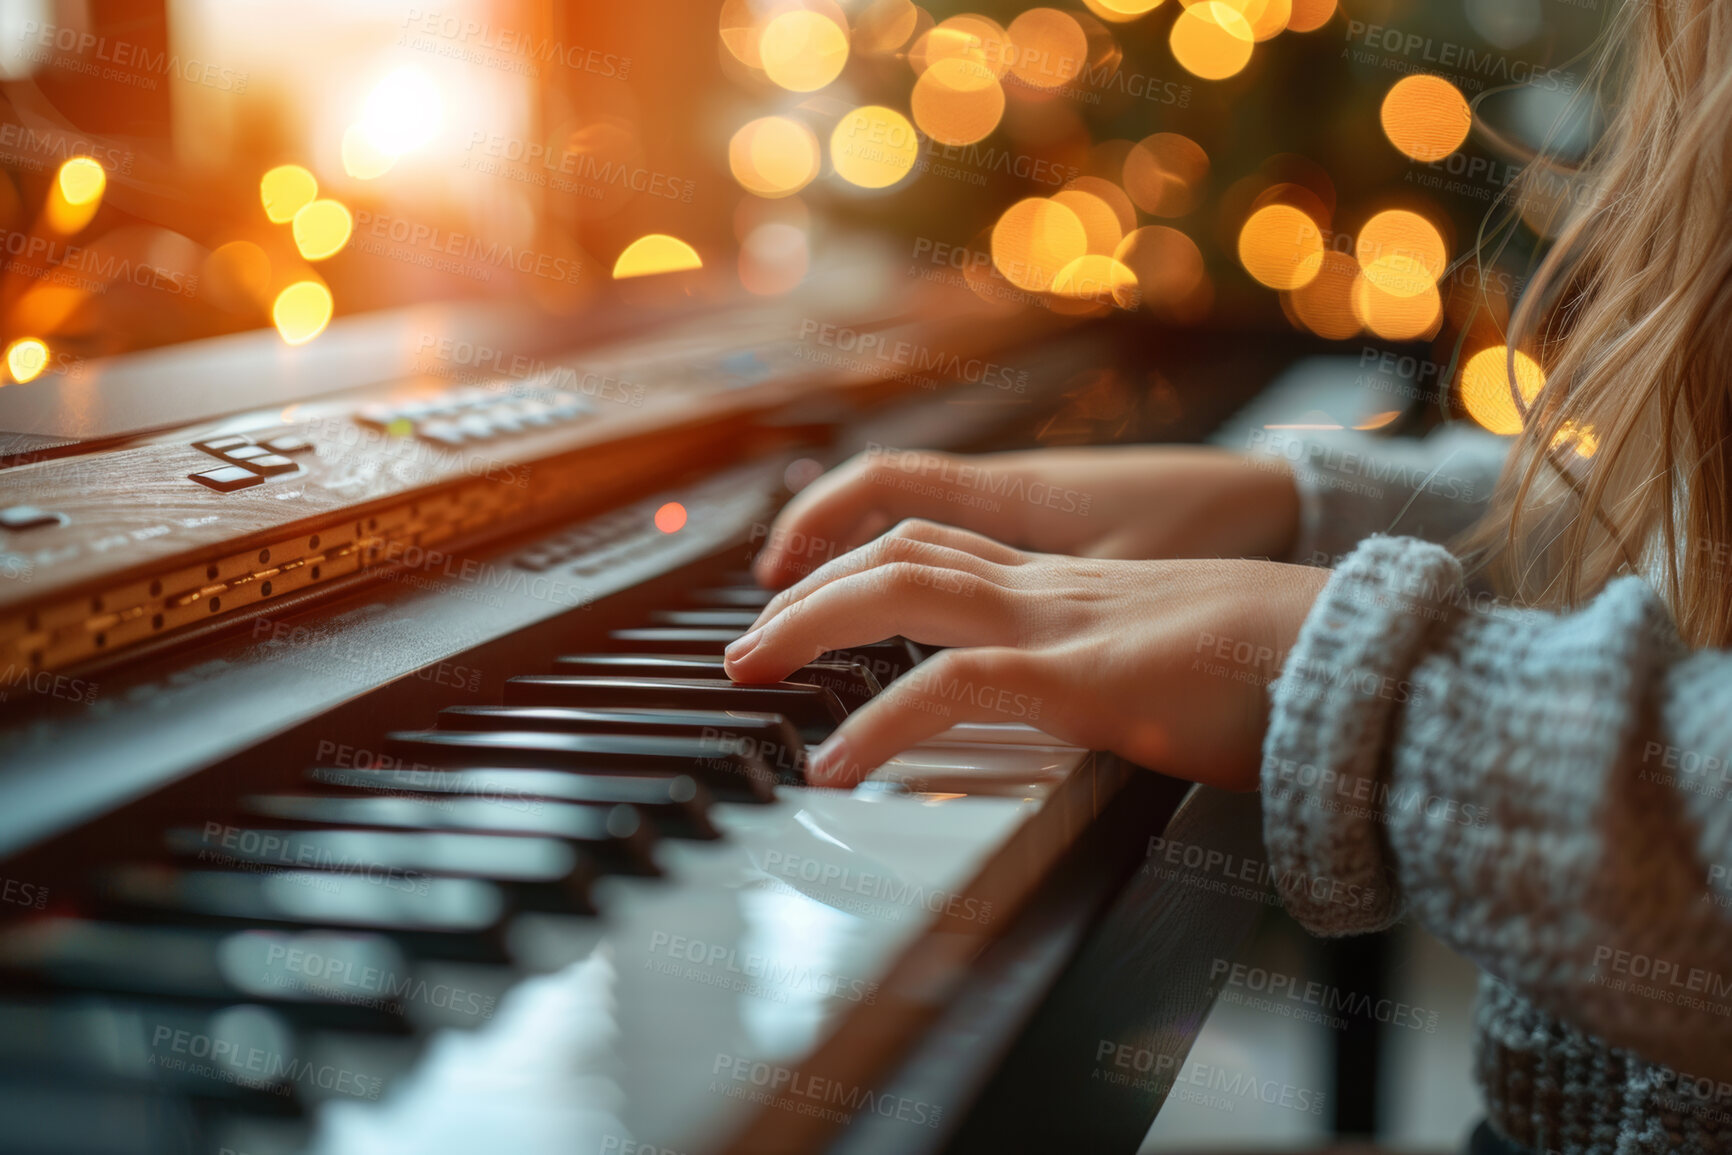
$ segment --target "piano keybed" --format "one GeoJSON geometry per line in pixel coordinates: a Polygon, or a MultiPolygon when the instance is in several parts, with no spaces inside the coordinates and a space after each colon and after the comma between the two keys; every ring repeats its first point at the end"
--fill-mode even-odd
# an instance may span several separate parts
{"type": "MultiPolygon", "coordinates": [[[[925,656],[901,639],[825,657],[776,686],[735,686],[720,670],[720,655],[768,597],[742,573],[716,578],[704,567],[676,597],[606,631],[602,644],[511,673],[497,702],[439,701],[436,684],[422,687],[434,719],[381,717],[365,764],[307,763],[297,778],[159,816],[130,844],[88,855],[49,887],[46,909],[0,927],[0,1118],[0,1150],[114,1152],[482,1149],[575,1152],[804,1148],[870,1102],[872,1074],[894,1048],[841,1045],[863,1012],[911,1023],[1087,824],[1121,778],[1090,755],[1023,726],[963,725],[894,762],[852,793],[803,787],[806,749],[925,656]]],[[[915,1126],[936,1128],[959,1104],[904,1104],[915,1126]]]]}

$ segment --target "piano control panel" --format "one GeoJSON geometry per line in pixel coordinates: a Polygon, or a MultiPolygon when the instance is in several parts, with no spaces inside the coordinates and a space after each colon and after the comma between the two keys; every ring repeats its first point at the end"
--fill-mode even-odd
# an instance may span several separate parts
{"type": "MultiPolygon", "coordinates": [[[[31,456],[0,471],[0,668],[54,672],[88,664],[397,563],[408,551],[442,550],[580,516],[788,442],[772,420],[797,400],[839,417],[912,388],[870,366],[821,363],[807,346],[814,326],[797,311],[762,306],[707,316],[541,367],[533,377],[456,383],[437,377],[412,377],[61,456],[31,456]]],[[[991,346],[1005,337],[988,319],[955,314],[945,320],[886,317],[882,340],[913,338],[958,351],[991,346]]]]}

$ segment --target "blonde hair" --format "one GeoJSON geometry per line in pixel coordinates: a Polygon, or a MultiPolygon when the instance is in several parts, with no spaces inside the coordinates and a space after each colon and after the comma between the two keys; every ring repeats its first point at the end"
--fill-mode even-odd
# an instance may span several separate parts
{"type": "Polygon", "coordinates": [[[1524,428],[1484,519],[1458,543],[1509,594],[1531,605],[1578,606],[1619,573],[1644,573],[1669,605],[1685,638],[1694,645],[1732,645],[1732,603],[1725,575],[1732,558],[1732,148],[1732,5],[1722,0],[1629,0],[1614,19],[1592,86],[1616,111],[1575,178],[1583,192],[1511,318],[1511,394],[1524,414],[1524,428]],[[1526,404],[1515,387],[1514,350],[1519,344],[1547,363],[1547,385],[1526,404]]]}

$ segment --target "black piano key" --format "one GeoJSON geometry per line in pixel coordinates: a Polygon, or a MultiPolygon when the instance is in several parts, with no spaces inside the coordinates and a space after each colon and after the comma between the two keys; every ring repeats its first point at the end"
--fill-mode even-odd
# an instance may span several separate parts
{"type": "Polygon", "coordinates": [[[456,706],[440,711],[438,728],[465,731],[508,730],[557,733],[617,733],[725,740],[744,752],[758,754],[775,770],[780,780],[796,783],[803,780],[806,763],[806,747],[790,722],[780,714],[709,710],[662,710],[638,708],[595,709],[564,707],[491,706],[456,706]]]}
{"type": "MultiPolygon", "coordinates": [[[[576,676],[678,678],[727,678],[722,655],[646,655],[601,653],[564,656],[556,659],[554,672],[576,676]]],[[[861,661],[824,661],[810,664],[789,674],[785,681],[828,687],[851,713],[882,690],[880,682],[861,661]]]]}
{"type": "Polygon", "coordinates": [[[194,1100],[212,1100],[252,1114],[300,1115],[305,1106],[299,1078],[305,1064],[301,1040],[290,1024],[272,1009],[256,1005],[204,1008],[175,1003],[84,996],[54,1001],[11,998],[0,1000],[0,1070],[91,1086],[149,1088],[194,1100]]]}
{"type": "Polygon", "coordinates": [[[452,832],[522,836],[559,840],[577,846],[603,870],[646,876],[659,873],[654,860],[654,835],[635,808],[624,805],[606,807],[523,799],[513,801],[478,798],[422,798],[282,793],[246,796],[240,805],[246,814],[316,828],[340,827],[373,828],[384,831],[452,832]]]}
{"type": "Polygon", "coordinates": [[[92,893],[100,910],[117,918],[137,921],[372,929],[390,935],[413,955],[499,963],[509,962],[503,944],[503,924],[510,911],[506,893],[495,884],[473,879],[428,879],[424,888],[406,889],[378,884],[361,877],[292,870],[253,873],[179,868],[155,863],[133,863],[97,870],[92,893]]]}
{"type": "Polygon", "coordinates": [[[708,815],[712,800],[709,790],[690,776],[575,774],[558,771],[511,769],[440,770],[426,768],[384,769],[317,767],[308,770],[308,780],[324,788],[372,794],[427,796],[467,796],[516,803],[534,799],[605,805],[625,804],[637,808],[661,836],[708,840],[720,836],[708,815]]]}
{"type": "Polygon", "coordinates": [[[355,1031],[410,1032],[401,1007],[390,1000],[413,977],[407,959],[395,943],[383,936],[361,932],[315,931],[292,933],[255,930],[224,931],[203,927],[161,927],[50,916],[21,924],[0,933],[0,980],[10,987],[141,995],[206,1003],[252,1002],[273,1006],[295,1023],[355,1031]]]}
{"type": "MultiPolygon", "coordinates": [[[[682,774],[697,778],[723,799],[764,803],[774,798],[774,772],[763,760],[734,748],[723,739],[711,739],[600,734],[474,733],[435,731],[390,733],[386,740],[387,750],[404,761],[457,768],[510,768],[567,770],[576,772],[682,774]]],[[[649,706],[664,704],[653,701],[595,701],[567,689],[516,688],[507,684],[507,702],[514,705],[649,706]]],[[[750,708],[746,702],[735,702],[742,708],[750,708]]]]}
{"type": "Polygon", "coordinates": [[[741,634],[755,623],[759,611],[752,609],[681,609],[652,611],[650,625],[670,627],[731,629],[741,634]]]}
{"type": "Polygon", "coordinates": [[[821,662],[857,662],[870,671],[881,684],[886,685],[905,674],[923,661],[926,655],[918,646],[904,638],[896,637],[879,642],[849,647],[844,650],[825,652],[817,660],[821,662]]]}
{"type": "Polygon", "coordinates": [[[16,1155],[219,1155],[220,1145],[213,1140],[193,1102],[146,1086],[90,1086],[78,1081],[41,1077],[0,1078],[0,1117],[6,1124],[0,1131],[0,1153],[16,1155]]]}
{"type": "Polygon", "coordinates": [[[588,890],[599,872],[593,859],[567,841],[538,837],[442,831],[404,832],[348,829],[276,829],[211,822],[201,827],[175,827],[164,832],[165,845],[172,855],[202,864],[244,868],[267,867],[320,870],[359,875],[380,883],[415,886],[432,877],[477,877],[506,886],[520,907],[535,909],[594,913],[588,890]]]}
{"type": "Polygon", "coordinates": [[[783,714],[806,742],[821,742],[845,720],[847,712],[833,692],[823,687],[795,683],[741,684],[722,679],[591,678],[566,675],[531,675],[511,679],[506,686],[506,704],[592,708],[626,708],[732,710],[783,714]]]}
{"type": "Polygon", "coordinates": [[[735,628],[647,626],[611,630],[606,641],[609,648],[622,651],[649,653],[689,653],[722,654],[731,643],[741,636],[743,630],[735,628]]]}
{"type": "Polygon", "coordinates": [[[695,606],[702,608],[731,608],[761,610],[775,596],[775,592],[756,585],[735,585],[712,587],[696,590],[687,595],[687,600],[695,606]]]}

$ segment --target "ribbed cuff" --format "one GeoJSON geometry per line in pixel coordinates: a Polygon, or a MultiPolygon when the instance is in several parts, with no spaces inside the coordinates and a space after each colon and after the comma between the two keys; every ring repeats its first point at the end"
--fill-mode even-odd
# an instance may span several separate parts
{"type": "Polygon", "coordinates": [[[1346,558],[1323,589],[1271,691],[1272,707],[1261,774],[1265,842],[1288,912],[1315,934],[1337,935],[1375,931],[1392,924],[1403,913],[1383,829],[1388,788],[1385,770],[1392,719],[1414,693],[1406,677],[1436,626],[1454,615],[1453,604],[1464,587],[1460,563],[1441,547],[1410,538],[1371,537],[1346,558]]]}

